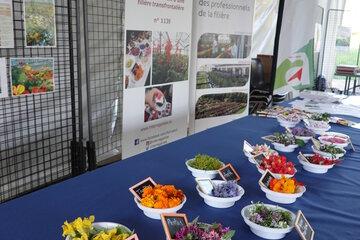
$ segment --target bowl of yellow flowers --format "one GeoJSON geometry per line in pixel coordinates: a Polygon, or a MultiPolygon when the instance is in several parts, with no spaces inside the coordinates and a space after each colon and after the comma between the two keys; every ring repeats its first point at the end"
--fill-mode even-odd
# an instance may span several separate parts
{"type": "Polygon", "coordinates": [[[78,217],[78,218],[71,222],[65,221],[62,226],[63,232],[62,236],[65,237],[65,240],[78,240],[82,239],[95,240],[114,240],[112,239],[121,240],[125,240],[129,238],[134,235],[134,232],[124,226],[120,224],[108,222],[98,222],[94,223],[95,217],[91,216],[87,218],[82,218],[78,217]]]}

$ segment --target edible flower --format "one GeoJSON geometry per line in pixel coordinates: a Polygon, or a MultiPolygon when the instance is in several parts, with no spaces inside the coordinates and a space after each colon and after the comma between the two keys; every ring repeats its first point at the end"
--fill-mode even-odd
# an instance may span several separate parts
{"type": "Polygon", "coordinates": [[[184,195],[182,191],[175,188],[175,186],[171,185],[161,185],[159,184],[154,187],[150,186],[144,188],[141,201],[141,204],[146,207],[160,209],[171,208],[175,207],[179,205],[183,202],[185,196],[184,195]]]}
{"type": "Polygon", "coordinates": [[[269,186],[270,190],[277,192],[284,193],[292,194],[296,193],[297,189],[299,186],[303,186],[303,184],[299,182],[297,182],[295,178],[287,178],[284,176],[283,176],[279,179],[277,179],[275,178],[271,180],[269,186]]]}

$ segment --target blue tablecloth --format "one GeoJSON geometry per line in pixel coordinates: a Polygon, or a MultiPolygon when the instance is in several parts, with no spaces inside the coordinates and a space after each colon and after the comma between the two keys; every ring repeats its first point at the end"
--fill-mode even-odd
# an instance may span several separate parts
{"type": "MultiPolygon", "coordinates": [[[[96,215],[96,221],[107,221],[121,223],[135,230],[142,240],[160,240],[165,239],[161,222],[147,218],[136,206],[132,196],[128,190],[130,186],[147,177],[151,176],[156,182],[164,184],[173,184],[184,190],[188,200],[181,212],[186,213],[190,219],[200,216],[201,221],[212,222],[218,221],[236,230],[235,240],[242,239],[259,239],[250,230],[243,220],[240,213],[241,209],[252,201],[261,201],[267,203],[271,203],[260,189],[257,182],[260,176],[255,166],[249,162],[242,152],[243,140],[245,139],[254,144],[263,142],[260,137],[283,129],[278,125],[275,119],[269,119],[250,116],[203,132],[120,162],[108,166],[0,205],[0,240],[52,240],[61,239],[61,225],[66,220],[72,220],[79,216],[96,215]],[[240,185],[245,189],[245,196],[230,209],[217,209],[207,206],[197,194],[194,180],[184,163],[186,159],[191,159],[196,153],[205,153],[219,157],[222,161],[232,163],[241,175],[240,185]]],[[[297,179],[305,183],[307,188],[306,193],[294,204],[284,206],[295,213],[299,208],[303,211],[316,231],[315,239],[323,240],[340,239],[360,239],[360,153],[349,151],[342,163],[324,175],[313,174],[303,170],[299,164],[295,154],[284,154],[295,163],[298,170],[297,179]]],[[[360,150],[360,131],[355,129],[333,125],[332,130],[344,133],[351,136],[355,146],[360,150]]],[[[295,230],[284,239],[299,239],[295,230]]],[[[310,150],[309,144],[301,151],[306,152],[310,150]]]]}

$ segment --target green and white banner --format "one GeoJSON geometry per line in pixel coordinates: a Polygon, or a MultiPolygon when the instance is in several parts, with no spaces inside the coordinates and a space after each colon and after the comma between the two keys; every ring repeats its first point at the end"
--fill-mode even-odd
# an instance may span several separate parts
{"type": "Polygon", "coordinates": [[[277,67],[274,91],[276,93],[292,92],[294,98],[297,96],[300,90],[312,88],[314,85],[315,76],[314,65],[314,52],[315,18],[315,11],[311,11],[317,7],[317,1],[299,0],[295,1],[285,1],[284,12],[281,30],[277,63],[277,67]]]}

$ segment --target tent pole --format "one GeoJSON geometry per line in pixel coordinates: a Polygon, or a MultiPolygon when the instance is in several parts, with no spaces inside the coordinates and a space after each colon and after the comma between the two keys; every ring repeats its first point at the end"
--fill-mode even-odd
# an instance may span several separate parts
{"type": "Polygon", "coordinates": [[[272,64],[271,77],[270,94],[273,95],[275,83],[276,71],[277,67],[277,63],[279,47],[280,36],[282,23],[283,17],[285,0],[280,0],[279,2],[279,6],[277,22],[275,39],[273,57],[272,64]]]}

